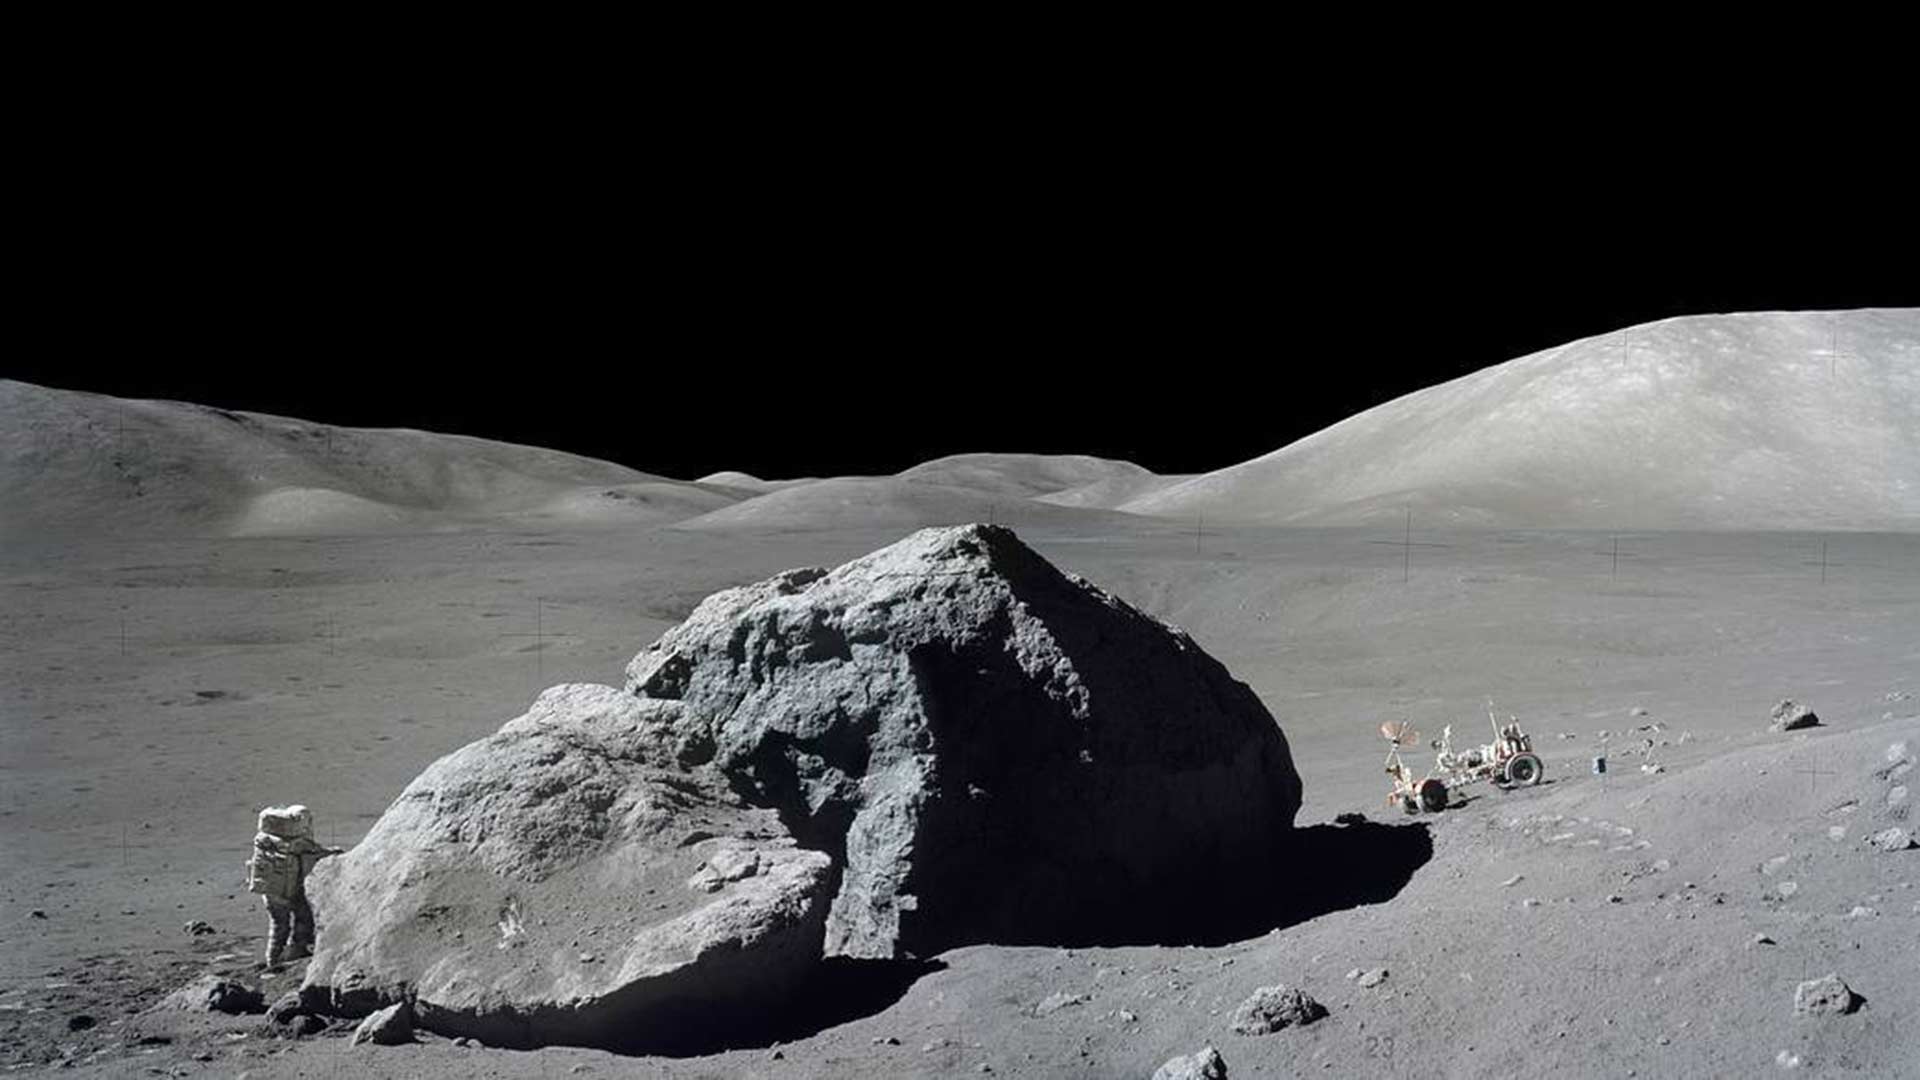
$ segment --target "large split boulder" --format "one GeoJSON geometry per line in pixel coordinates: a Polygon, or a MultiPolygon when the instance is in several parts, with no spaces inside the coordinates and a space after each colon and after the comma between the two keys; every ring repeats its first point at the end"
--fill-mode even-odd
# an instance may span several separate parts
{"type": "Polygon", "coordinates": [[[673,765],[674,718],[680,712],[606,686],[564,685],[545,691],[527,714],[432,765],[399,796],[360,844],[342,858],[322,862],[308,883],[321,928],[302,994],[310,1008],[355,1017],[409,999],[420,1028],[504,1047],[560,1043],[637,1047],[721,1015],[769,1007],[817,962],[831,880],[830,857],[795,845],[773,810],[748,807],[712,773],[691,773],[673,765]],[[716,859],[729,865],[730,878],[712,890],[702,877],[716,859]]]}
{"type": "Polygon", "coordinates": [[[361,1014],[389,1001],[412,1000],[420,1027],[502,1045],[560,1042],[635,1045],[679,1023],[769,1007],[824,957],[876,960],[924,957],[959,943],[1081,940],[1193,902],[1193,892],[1266,889],[1302,794],[1284,736],[1254,694],[1182,633],[1046,562],[1002,527],[930,529],[833,570],[800,570],[714,595],[630,663],[625,687],[563,686],[545,692],[527,715],[429,767],[347,856],[320,864],[310,887],[324,923],[306,994],[338,1011],[361,1014]]]}
{"type": "Polygon", "coordinates": [[[828,916],[826,953],[863,958],[926,955],[967,940],[1038,941],[1137,912],[1157,900],[1188,901],[1191,884],[1227,870],[1254,877],[1290,826],[1302,792],[1283,735],[1258,698],[1180,630],[1141,613],[1098,587],[1054,568],[1002,527],[931,528],[832,571],[806,569],[712,596],[629,664],[627,688],[641,698],[680,702],[685,734],[709,755],[700,764],[720,774],[753,805],[774,807],[804,846],[831,854],[840,878],[828,916]]]}

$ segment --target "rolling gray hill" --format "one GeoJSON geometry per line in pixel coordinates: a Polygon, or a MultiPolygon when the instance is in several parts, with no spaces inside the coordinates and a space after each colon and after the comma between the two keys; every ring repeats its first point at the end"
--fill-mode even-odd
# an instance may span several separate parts
{"type": "Polygon", "coordinates": [[[971,453],[952,455],[923,463],[896,474],[902,480],[989,492],[997,495],[1034,498],[1085,489],[1095,485],[1120,483],[1145,484],[1155,479],[1154,474],[1130,462],[1079,455],[1050,455],[1015,453],[971,453]]]}
{"type": "Polygon", "coordinates": [[[1260,458],[1156,490],[1118,504],[1128,512],[1225,522],[1336,525],[1396,519],[1410,508],[1418,522],[1457,526],[1670,529],[1920,529],[1920,308],[1820,313],[1760,313],[1681,317],[1578,341],[1497,365],[1383,404],[1260,458]]]}
{"type": "Polygon", "coordinates": [[[176,402],[129,400],[0,380],[0,535],[88,532],[140,535],[249,535],[433,528],[506,518],[535,522],[674,521],[726,506],[743,495],[721,487],[684,483],[576,455],[476,438],[411,430],[352,429],[176,402]]]}
{"type": "Polygon", "coordinates": [[[1096,508],[1055,505],[1015,494],[1000,494],[974,487],[960,487],[889,477],[854,477],[819,480],[778,489],[676,524],[677,529],[807,531],[846,529],[893,528],[904,530],[982,521],[1019,527],[1095,525],[1122,515],[1096,508]]]}

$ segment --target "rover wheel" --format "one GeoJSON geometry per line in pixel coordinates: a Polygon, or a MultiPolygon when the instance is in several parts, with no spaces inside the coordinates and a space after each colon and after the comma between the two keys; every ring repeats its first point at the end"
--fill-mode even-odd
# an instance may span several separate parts
{"type": "Polygon", "coordinates": [[[1448,793],[1445,784],[1437,779],[1428,779],[1421,784],[1419,790],[1419,798],[1422,808],[1429,812],[1438,812],[1446,808],[1448,800],[1448,793]]]}
{"type": "Polygon", "coordinates": [[[1509,760],[1505,769],[1505,777],[1508,783],[1517,786],[1532,786],[1539,783],[1543,773],[1543,767],[1539,758],[1531,753],[1521,753],[1509,760]]]}

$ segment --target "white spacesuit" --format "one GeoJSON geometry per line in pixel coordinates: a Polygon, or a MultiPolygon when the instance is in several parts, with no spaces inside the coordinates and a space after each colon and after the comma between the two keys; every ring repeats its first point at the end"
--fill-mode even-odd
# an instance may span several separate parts
{"type": "Polygon", "coordinates": [[[314,937],[314,916],[303,885],[314,865],[326,856],[344,853],[345,848],[327,848],[313,839],[311,813],[305,806],[267,807],[260,812],[252,854],[247,863],[249,891],[262,896],[269,915],[270,927],[266,961],[269,967],[278,967],[283,961],[311,956],[314,937]]]}

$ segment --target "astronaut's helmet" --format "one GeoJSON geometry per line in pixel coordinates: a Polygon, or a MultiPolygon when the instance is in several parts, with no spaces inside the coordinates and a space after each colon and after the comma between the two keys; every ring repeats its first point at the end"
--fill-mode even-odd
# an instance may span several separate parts
{"type": "Polygon", "coordinates": [[[312,816],[310,810],[303,805],[295,804],[287,806],[271,806],[260,810],[258,821],[258,832],[286,839],[312,838],[312,816]]]}

